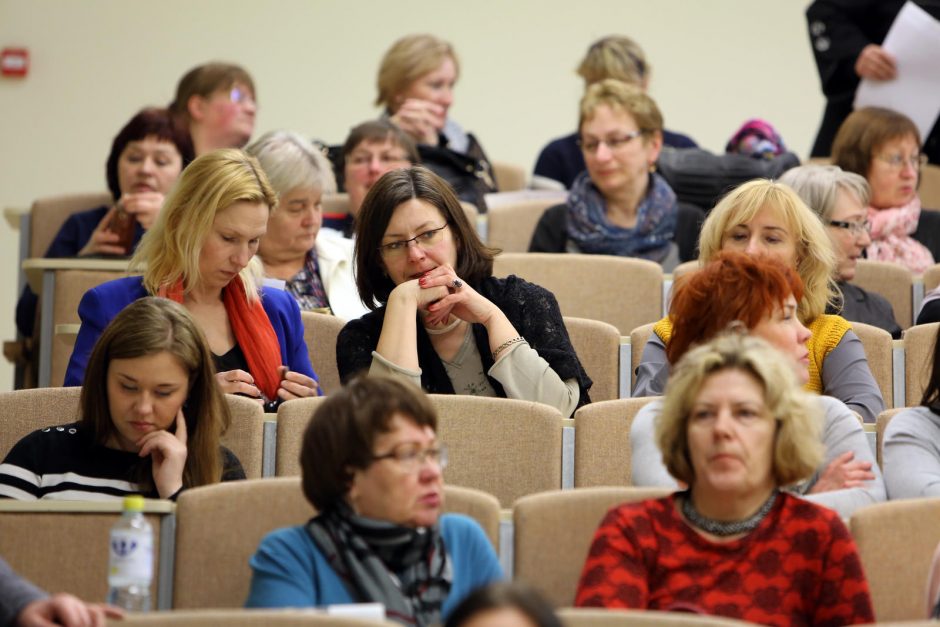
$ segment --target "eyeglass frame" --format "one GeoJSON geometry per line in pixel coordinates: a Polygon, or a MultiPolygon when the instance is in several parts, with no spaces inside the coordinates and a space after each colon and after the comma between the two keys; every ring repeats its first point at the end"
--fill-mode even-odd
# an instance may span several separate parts
{"type": "MultiPolygon", "coordinates": [[[[393,256],[400,251],[403,253],[409,249],[409,245],[413,243],[417,246],[422,248],[422,250],[426,250],[418,240],[422,237],[432,233],[436,234],[442,232],[445,228],[449,226],[449,222],[445,222],[442,226],[424,231],[409,239],[398,240],[381,245],[377,247],[379,254],[386,257],[391,254],[393,256]],[[403,247],[393,249],[388,247],[400,245],[403,247]]],[[[434,245],[438,242],[433,242],[428,245],[434,245]]]]}
{"type": "Polygon", "coordinates": [[[884,163],[893,170],[902,170],[905,164],[909,165],[916,171],[921,171],[928,163],[929,159],[926,154],[921,153],[914,157],[908,157],[906,158],[899,154],[895,154],[889,156],[882,154],[877,155],[876,158],[884,163]]]}
{"type": "Polygon", "coordinates": [[[828,224],[830,226],[851,231],[853,235],[858,236],[864,232],[870,234],[871,232],[871,222],[867,219],[859,222],[851,221],[829,220],[828,224]]]}
{"type": "Polygon", "coordinates": [[[649,131],[645,129],[639,129],[615,138],[605,139],[597,139],[595,145],[593,140],[589,142],[585,142],[581,137],[576,138],[576,142],[580,149],[589,154],[594,155],[602,144],[606,145],[611,152],[616,151],[627,146],[634,140],[643,135],[648,133],[649,131]]]}
{"type": "Polygon", "coordinates": [[[394,460],[400,467],[409,472],[415,472],[420,470],[423,465],[427,463],[429,458],[436,463],[439,468],[444,471],[448,464],[448,449],[445,444],[439,443],[434,446],[426,448],[422,448],[412,459],[400,459],[398,456],[398,450],[405,446],[419,446],[414,443],[405,442],[397,445],[388,453],[371,456],[370,464],[375,462],[389,459],[394,460]],[[436,460],[431,456],[437,456],[436,460]],[[414,464],[413,468],[408,467],[414,464]]]}

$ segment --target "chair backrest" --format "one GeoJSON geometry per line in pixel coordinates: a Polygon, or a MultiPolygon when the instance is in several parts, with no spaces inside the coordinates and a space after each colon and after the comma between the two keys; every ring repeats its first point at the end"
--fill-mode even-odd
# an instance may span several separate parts
{"type": "Polygon", "coordinates": [[[282,404],[278,407],[275,462],[275,476],[299,476],[301,472],[299,457],[302,446],[303,435],[307,425],[316,410],[326,397],[315,397],[311,398],[297,399],[282,404]]]}
{"type": "Polygon", "coordinates": [[[880,328],[862,323],[852,322],[852,329],[862,342],[869,367],[880,389],[886,407],[893,407],[893,339],[888,332],[880,328]]]}
{"type": "Polygon", "coordinates": [[[491,161],[491,163],[497,186],[500,192],[505,192],[521,190],[525,189],[527,181],[527,170],[523,167],[512,163],[497,161],[491,161]]]}
{"type": "Polygon", "coordinates": [[[238,457],[248,479],[260,478],[262,474],[264,427],[265,415],[261,406],[255,400],[226,393],[225,398],[228,404],[232,420],[228,429],[221,439],[221,443],[232,451],[238,457]]]}
{"type": "Polygon", "coordinates": [[[518,400],[457,395],[428,395],[438,412],[438,438],[448,446],[449,461],[444,473],[446,483],[485,491],[497,497],[503,507],[510,507],[520,496],[561,488],[562,416],[556,408],[538,403],[518,400]]]}
{"type": "Polygon", "coordinates": [[[631,388],[635,385],[636,379],[636,369],[641,361],[643,351],[647,343],[653,334],[653,328],[655,323],[649,323],[635,328],[630,331],[631,345],[631,388]]]}
{"type": "Polygon", "coordinates": [[[920,183],[918,191],[922,206],[929,209],[935,209],[940,208],[940,166],[932,164],[928,164],[921,169],[920,176],[920,183]]]}
{"type": "MultiPolygon", "coordinates": [[[[88,601],[101,602],[106,598],[108,590],[107,574],[108,570],[110,527],[119,519],[122,505],[120,501],[100,502],[43,501],[34,502],[0,501],[0,554],[17,573],[49,592],[66,591],[88,601]]],[[[154,530],[154,577],[151,589],[151,599],[154,604],[157,598],[157,574],[160,567],[159,556],[160,532],[164,514],[144,513],[154,530]]],[[[156,502],[155,506],[169,514],[173,506],[167,502],[156,502]]]]}
{"type": "Polygon", "coordinates": [[[700,263],[697,259],[681,263],[672,270],[673,281],[674,281],[686,275],[699,269],[700,267],[700,263]]]}
{"type": "MultiPolygon", "coordinates": [[[[56,326],[79,324],[78,307],[83,296],[90,289],[108,281],[120,278],[126,275],[126,271],[79,270],[74,269],[61,269],[55,271],[53,314],[53,331],[56,326]]],[[[67,334],[53,339],[51,386],[59,386],[63,384],[68,364],[75,341],[75,335],[67,334]]]]}
{"type": "Polygon", "coordinates": [[[894,416],[908,408],[895,408],[885,410],[878,414],[875,427],[876,433],[876,460],[879,466],[883,469],[883,458],[884,436],[887,425],[894,416]]]}
{"type": "Polygon", "coordinates": [[[922,276],[925,292],[928,292],[940,285],[940,263],[929,266],[925,271],[922,276]]]}
{"type": "Polygon", "coordinates": [[[641,408],[657,397],[638,397],[589,404],[581,407],[575,414],[575,487],[612,486],[632,486],[630,430],[634,417],[641,408]]]}
{"type": "Polygon", "coordinates": [[[592,403],[619,398],[619,355],[621,334],[615,326],[599,321],[565,316],[564,322],[573,346],[583,367],[594,383],[589,391],[592,403]]]}
{"type": "Polygon", "coordinates": [[[206,610],[180,610],[144,613],[132,613],[119,620],[110,620],[107,624],[111,627],[145,627],[166,625],[172,627],[215,627],[219,625],[230,627],[256,627],[260,625],[275,627],[376,627],[380,626],[395,627],[401,624],[386,620],[372,620],[335,615],[324,612],[314,612],[309,610],[269,609],[262,610],[252,609],[210,609],[206,610]]]}
{"type": "Polygon", "coordinates": [[[33,431],[49,426],[73,422],[79,419],[79,402],[81,387],[69,388],[41,388],[0,393],[0,460],[6,457],[12,447],[21,439],[33,431]]]}
{"type": "MultiPolygon", "coordinates": [[[[222,608],[241,607],[247,597],[251,575],[249,560],[266,534],[281,527],[303,524],[317,513],[302,494],[300,478],[295,477],[230,482],[186,491],[178,499],[173,608],[222,608]]],[[[475,491],[446,487],[445,492],[445,511],[464,514],[476,518],[492,542],[498,537],[499,504],[494,497],[475,491]]]]}
{"type": "Polygon", "coordinates": [[[557,613],[565,627],[639,627],[650,625],[657,627],[690,627],[694,626],[711,627],[737,627],[752,626],[756,624],[728,618],[678,612],[666,612],[646,610],[627,610],[592,608],[560,608],[557,613]]]}
{"type": "Polygon", "coordinates": [[[503,253],[494,260],[494,272],[496,276],[518,275],[551,291],[558,301],[563,315],[599,320],[613,325],[624,335],[638,326],[658,320],[662,314],[662,296],[663,272],[658,264],[646,260],[614,256],[559,253],[503,253]]]}
{"type": "Polygon", "coordinates": [[[895,318],[903,330],[913,325],[913,275],[907,268],[899,264],[863,259],[859,259],[857,265],[856,274],[852,282],[866,290],[876,293],[886,298],[893,308],[895,318]]]}
{"type": "Polygon", "coordinates": [[[328,214],[349,214],[349,195],[346,193],[337,193],[335,194],[324,194],[321,199],[323,213],[328,214]]]}
{"type": "Polygon", "coordinates": [[[909,407],[919,405],[928,384],[933,365],[933,356],[940,322],[923,325],[916,325],[904,331],[903,340],[905,369],[905,405],[909,407]]]}
{"type": "Polygon", "coordinates": [[[345,325],[345,321],[335,316],[318,313],[303,311],[301,315],[304,327],[304,339],[308,349],[309,358],[325,395],[339,390],[341,386],[336,360],[336,347],[338,334],[345,325]]]}
{"type": "Polygon", "coordinates": [[[108,191],[59,195],[40,198],[33,202],[30,212],[30,242],[26,257],[43,257],[55,236],[68,217],[74,213],[107,205],[113,202],[112,196],[108,191]]]}
{"type": "Polygon", "coordinates": [[[558,204],[559,200],[552,198],[521,200],[511,203],[493,205],[489,209],[487,215],[488,245],[499,249],[505,253],[524,253],[528,251],[532,236],[539,220],[546,209],[554,205],[558,204]]]}
{"type": "Polygon", "coordinates": [[[577,586],[590,545],[599,524],[609,509],[621,503],[661,497],[672,492],[661,488],[599,487],[547,492],[525,497],[516,502],[513,508],[514,534],[514,578],[528,583],[542,592],[551,603],[558,607],[573,606],[577,586]]]}
{"type": "Polygon", "coordinates": [[[850,519],[850,529],[857,545],[870,588],[877,622],[892,620],[912,620],[922,618],[926,607],[925,589],[932,558],[940,538],[940,497],[892,501],[871,505],[857,510],[850,519]]]}

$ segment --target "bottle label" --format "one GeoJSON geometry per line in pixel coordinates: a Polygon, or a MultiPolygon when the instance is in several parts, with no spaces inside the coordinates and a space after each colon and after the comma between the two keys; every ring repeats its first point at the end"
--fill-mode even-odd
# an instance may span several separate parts
{"type": "Polygon", "coordinates": [[[127,581],[148,582],[152,581],[153,571],[153,539],[151,534],[134,531],[112,530],[110,538],[110,553],[109,578],[127,581]]]}

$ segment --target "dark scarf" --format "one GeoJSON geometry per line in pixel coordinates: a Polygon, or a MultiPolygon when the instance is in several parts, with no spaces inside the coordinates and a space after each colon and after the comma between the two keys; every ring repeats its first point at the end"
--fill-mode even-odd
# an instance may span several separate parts
{"type": "Polygon", "coordinates": [[[451,588],[452,570],[438,527],[411,528],[356,515],[344,501],[335,507],[311,519],[305,527],[356,602],[379,602],[385,605],[387,617],[403,624],[424,627],[440,622],[443,603],[451,588]]]}
{"type": "Polygon", "coordinates": [[[655,173],[650,174],[647,194],[637,208],[637,220],[634,228],[624,228],[613,224],[607,219],[605,199],[585,171],[580,174],[573,184],[569,193],[568,204],[567,234],[582,252],[590,254],[603,254],[634,257],[660,262],[667,255],[676,229],[678,210],[676,196],[664,178],[655,173]]]}

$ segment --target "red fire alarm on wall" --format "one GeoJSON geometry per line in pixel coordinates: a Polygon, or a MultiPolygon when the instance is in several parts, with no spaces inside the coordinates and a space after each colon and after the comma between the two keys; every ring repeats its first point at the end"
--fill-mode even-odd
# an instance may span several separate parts
{"type": "Polygon", "coordinates": [[[0,74],[5,77],[24,77],[27,75],[29,66],[29,56],[28,49],[19,47],[8,47],[0,51],[0,74]]]}

